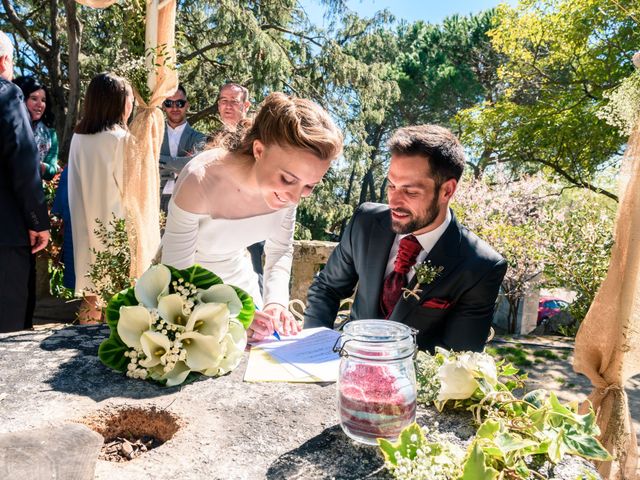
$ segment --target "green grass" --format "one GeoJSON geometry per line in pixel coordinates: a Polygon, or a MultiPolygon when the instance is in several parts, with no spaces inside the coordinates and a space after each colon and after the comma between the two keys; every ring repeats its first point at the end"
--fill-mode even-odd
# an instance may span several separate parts
{"type": "Polygon", "coordinates": [[[521,367],[525,367],[533,365],[533,362],[528,357],[528,352],[521,348],[508,346],[502,347],[488,347],[487,352],[494,356],[500,357],[504,358],[507,362],[511,363],[515,366],[521,367]]]}
{"type": "Polygon", "coordinates": [[[539,358],[543,358],[553,360],[559,360],[560,358],[557,354],[550,350],[546,349],[541,349],[543,350],[538,350],[533,353],[534,356],[539,358]]]}

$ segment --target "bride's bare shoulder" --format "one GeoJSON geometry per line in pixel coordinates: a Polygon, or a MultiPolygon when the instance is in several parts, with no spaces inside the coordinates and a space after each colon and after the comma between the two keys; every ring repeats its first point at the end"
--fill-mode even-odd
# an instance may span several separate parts
{"type": "Polygon", "coordinates": [[[226,152],[219,148],[206,150],[197,155],[184,166],[185,173],[192,175],[201,176],[210,168],[221,164],[224,156],[226,152]]]}
{"type": "Polygon", "coordinates": [[[176,187],[175,202],[181,209],[191,213],[200,214],[209,214],[209,205],[207,192],[211,191],[224,175],[225,165],[223,158],[226,151],[219,149],[212,149],[201,153],[192,159],[184,168],[179,177],[176,187]]]}

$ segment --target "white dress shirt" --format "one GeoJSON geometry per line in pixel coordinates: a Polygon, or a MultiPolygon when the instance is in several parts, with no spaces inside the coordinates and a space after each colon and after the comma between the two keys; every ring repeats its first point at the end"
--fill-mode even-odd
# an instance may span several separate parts
{"type": "MultiPolygon", "coordinates": [[[[423,262],[430,251],[440,238],[451,222],[451,212],[447,207],[447,214],[443,223],[434,230],[415,236],[422,247],[422,249],[417,258],[416,264],[423,262]]],[[[393,270],[399,247],[399,243],[402,238],[406,236],[405,234],[397,234],[392,245],[389,255],[389,259],[386,268],[384,277],[386,278],[393,270]]],[[[410,282],[415,273],[412,267],[407,274],[407,282],[410,282]]]]}
{"type": "Polygon", "coordinates": [[[174,129],[168,124],[166,125],[167,129],[168,140],[170,153],[172,157],[178,157],[178,150],[180,139],[185,128],[186,128],[187,122],[185,122],[174,129]]]}

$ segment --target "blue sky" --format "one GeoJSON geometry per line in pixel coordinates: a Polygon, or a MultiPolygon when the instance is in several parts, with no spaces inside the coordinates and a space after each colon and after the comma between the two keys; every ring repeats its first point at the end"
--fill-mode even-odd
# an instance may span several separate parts
{"type": "MultiPolygon", "coordinates": [[[[387,9],[399,19],[404,19],[410,21],[422,20],[432,23],[439,23],[443,18],[456,13],[463,15],[474,13],[491,8],[503,2],[499,0],[348,0],[347,3],[350,9],[354,10],[362,16],[369,17],[379,10],[387,9]]],[[[325,9],[319,0],[302,0],[302,4],[313,22],[322,25],[325,9]]],[[[513,5],[517,4],[517,0],[502,0],[513,5]]]]}

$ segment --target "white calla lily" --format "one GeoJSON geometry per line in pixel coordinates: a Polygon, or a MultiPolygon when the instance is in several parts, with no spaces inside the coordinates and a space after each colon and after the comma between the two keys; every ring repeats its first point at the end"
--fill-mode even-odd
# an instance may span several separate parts
{"type": "Polygon", "coordinates": [[[229,332],[225,337],[223,342],[226,345],[224,358],[222,360],[219,367],[219,374],[223,375],[235,369],[240,362],[247,344],[247,336],[244,327],[238,321],[232,320],[229,323],[229,332]]]}
{"type": "Polygon", "coordinates": [[[161,297],[158,303],[158,313],[160,317],[168,323],[182,327],[183,327],[187,324],[189,317],[185,312],[186,305],[185,305],[181,296],[177,294],[172,294],[161,297]]]}
{"type": "Polygon", "coordinates": [[[147,308],[157,308],[159,297],[167,294],[169,290],[169,286],[171,281],[171,272],[165,265],[159,264],[150,267],[139,279],[136,283],[134,288],[135,298],[147,308]]]}
{"type": "Polygon", "coordinates": [[[185,381],[191,370],[184,361],[178,361],[172,370],[166,373],[160,377],[160,380],[166,380],[166,386],[169,387],[179,385],[185,381]]]}
{"type": "Polygon", "coordinates": [[[242,309],[243,305],[234,288],[229,285],[223,284],[210,286],[207,290],[200,290],[197,297],[200,302],[205,303],[223,303],[227,305],[231,317],[236,317],[242,309]]]}
{"type": "Polygon", "coordinates": [[[119,310],[119,319],[117,325],[117,331],[119,336],[126,345],[132,348],[141,348],[141,344],[140,339],[142,334],[150,329],[152,322],[152,318],[148,310],[144,306],[122,306],[119,310]]]}
{"type": "Polygon", "coordinates": [[[180,337],[180,342],[182,343],[182,347],[186,352],[186,357],[185,362],[191,370],[202,372],[210,369],[217,368],[222,358],[224,353],[222,344],[213,337],[192,331],[183,333],[180,337]]]}
{"type": "Polygon", "coordinates": [[[459,399],[466,399],[472,396],[475,391],[478,387],[478,384],[474,377],[473,373],[460,363],[455,361],[448,361],[439,367],[437,374],[441,384],[437,399],[439,401],[443,401],[459,399]]]}
{"type": "Polygon", "coordinates": [[[140,341],[144,352],[147,358],[139,361],[140,365],[146,368],[153,367],[160,364],[166,364],[166,356],[169,352],[171,348],[171,341],[164,335],[158,332],[146,331],[141,336],[140,341]]]}
{"type": "Polygon", "coordinates": [[[497,382],[497,370],[494,359],[487,354],[475,352],[463,352],[458,358],[459,364],[463,366],[472,374],[476,377],[482,377],[490,384],[495,386],[497,382]]]}
{"type": "Polygon", "coordinates": [[[226,304],[222,303],[204,303],[196,306],[191,314],[185,329],[187,331],[196,331],[204,335],[212,336],[218,342],[222,341],[228,330],[229,320],[229,310],[226,304]]]}

